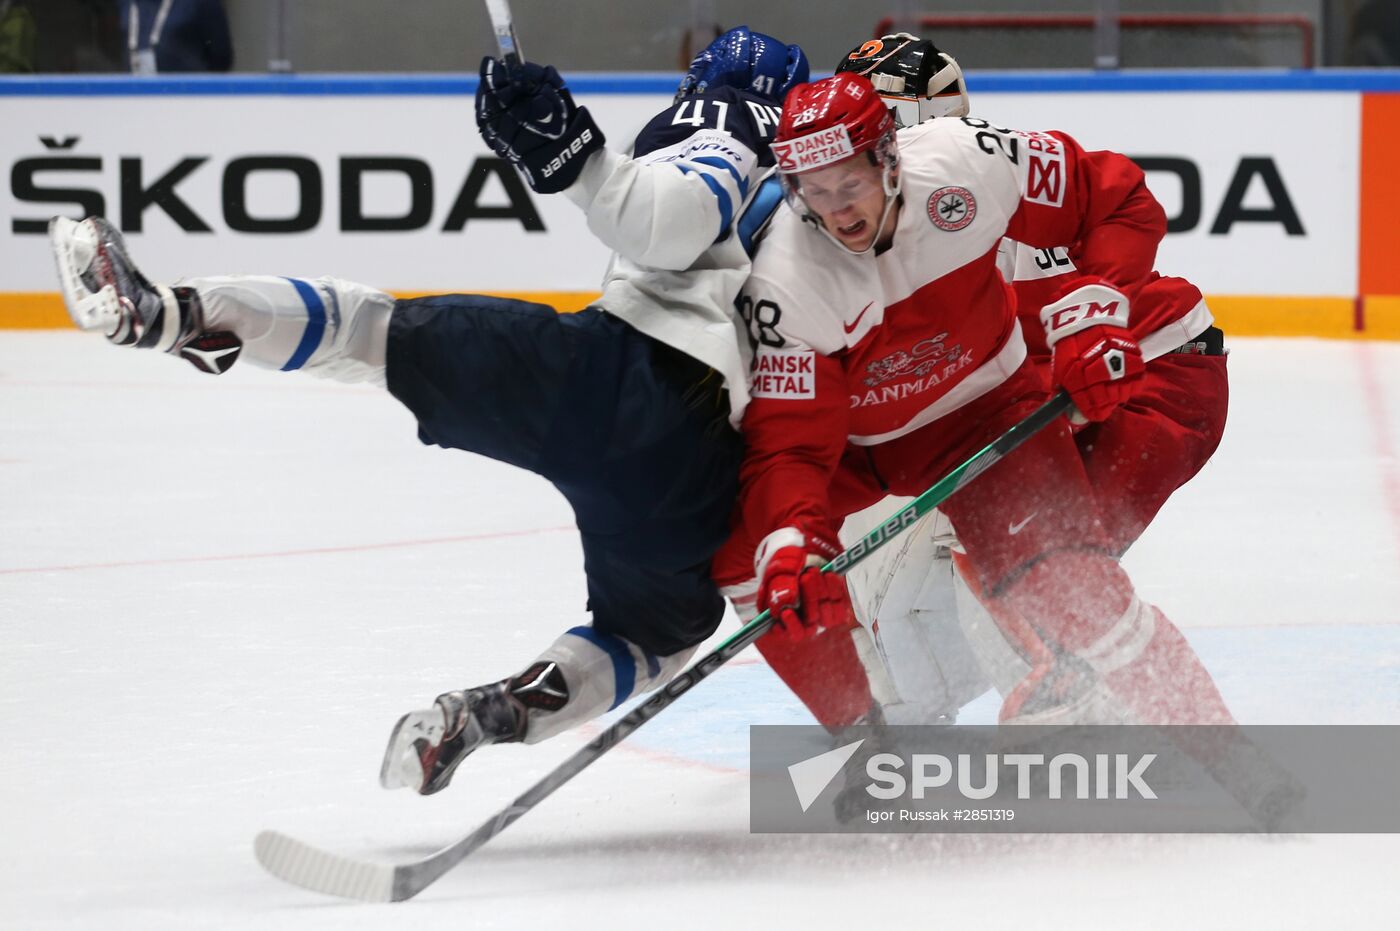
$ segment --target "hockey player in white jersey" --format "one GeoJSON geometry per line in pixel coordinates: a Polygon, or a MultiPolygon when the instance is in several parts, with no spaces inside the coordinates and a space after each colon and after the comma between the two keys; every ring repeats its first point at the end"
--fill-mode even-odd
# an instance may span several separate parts
{"type": "Polygon", "coordinates": [[[802,50],[743,27],[726,32],[695,59],[671,105],[646,125],[627,156],[604,148],[604,134],[551,67],[484,60],[475,111],[483,137],[541,193],[561,192],[587,212],[589,228],[616,251],[599,301],[576,315],[525,302],[462,294],[399,301],[372,287],[343,280],[243,276],[187,279],[172,287],[149,282],[136,268],[118,231],[104,219],[53,219],[50,230],[67,307],[75,322],[119,345],[159,349],[217,375],[240,358],[258,366],[384,386],[414,413],[422,442],[480,453],[536,472],[553,482],[573,507],[582,538],[591,623],[568,631],[519,673],[487,685],[446,691],[429,708],[403,716],[394,729],[381,766],[381,784],[430,794],[444,788],[464,756],[488,742],[543,740],[663,683],[678,671],[723,617],[723,601],[710,577],[710,559],[726,536],[742,448],[735,426],[747,402],[748,346],[732,303],[750,268],[754,238],[782,200],[769,149],[784,94],[809,75],[802,50]]]}

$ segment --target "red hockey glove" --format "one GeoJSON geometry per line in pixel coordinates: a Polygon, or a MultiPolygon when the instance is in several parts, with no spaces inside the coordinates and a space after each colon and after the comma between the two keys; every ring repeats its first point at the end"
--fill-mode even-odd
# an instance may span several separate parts
{"type": "Polygon", "coordinates": [[[1068,391],[1078,411],[1089,421],[1101,421],[1110,416],[1114,409],[1131,395],[1145,367],[1139,346],[1128,331],[1108,326],[1097,326],[1070,335],[1055,345],[1053,362],[1055,383],[1068,391]]]}
{"type": "Polygon", "coordinates": [[[1056,385],[1067,390],[1079,412],[1089,421],[1102,421],[1130,396],[1145,368],[1141,351],[1128,328],[1128,300],[1120,292],[1100,283],[1081,287],[1042,309],[1041,318],[1053,356],[1053,378],[1056,385]]]}
{"type": "Polygon", "coordinates": [[[854,620],[854,612],[844,580],[834,573],[823,573],[820,568],[841,552],[839,546],[823,535],[807,533],[791,526],[772,532],[760,544],[755,556],[756,574],[759,580],[758,609],[767,610],[791,640],[798,641],[825,629],[836,630],[849,628],[854,620]]]}

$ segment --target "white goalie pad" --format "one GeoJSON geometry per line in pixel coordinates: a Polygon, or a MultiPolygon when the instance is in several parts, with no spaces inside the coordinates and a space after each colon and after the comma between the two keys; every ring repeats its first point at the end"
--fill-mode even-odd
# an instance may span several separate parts
{"type": "MultiPolygon", "coordinates": [[[[956,569],[953,583],[959,623],[981,669],[985,670],[999,694],[1006,697],[1031,671],[1031,667],[1015,650],[956,569]]],[[[1135,597],[1125,612],[1098,641],[1078,653],[1099,676],[1104,676],[1130,663],[1140,655],[1154,632],[1154,612],[1135,597]]],[[[1094,724],[1124,724],[1135,723],[1123,704],[1101,681],[1079,700],[1035,718],[1020,715],[1014,723],[1064,726],[1094,724]]]]}
{"type": "MultiPolygon", "coordinates": [[[[960,708],[992,687],[1005,697],[1032,671],[961,576],[950,553],[958,544],[950,523],[936,510],[852,569],[846,576],[858,618],[870,634],[874,645],[859,651],[870,675],[873,692],[890,724],[954,721],[960,708]]],[[[1100,638],[1079,653],[1099,675],[1107,675],[1139,657],[1155,630],[1153,610],[1134,600],[1122,617],[1115,619],[1100,638]]],[[[1125,723],[1129,720],[1120,703],[1105,689],[1095,689],[1082,705],[1064,708],[1065,714],[1040,723],[1071,724],[1125,723]]],[[[841,531],[846,546],[883,523],[897,509],[913,499],[890,498],[849,518],[841,531]]]]}
{"type": "MultiPolygon", "coordinates": [[[[858,617],[874,641],[875,651],[860,650],[872,682],[872,689],[890,724],[954,721],[959,708],[992,687],[958,621],[950,547],[957,542],[947,519],[935,510],[850,571],[846,577],[858,617]]],[[[889,498],[870,508],[848,517],[841,535],[848,545],[883,522],[909,499],[889,498]]]]}
{"type": "Polygon", "coordinates": [[[977,598],[959,573],[954,568],[952,582],[958,621],[964,637],[977,658],[978,666],[984,670],[1000,695],[1005,696],[1030,672],[1030,667],[1009,643],[990,614],[977,598]]]}

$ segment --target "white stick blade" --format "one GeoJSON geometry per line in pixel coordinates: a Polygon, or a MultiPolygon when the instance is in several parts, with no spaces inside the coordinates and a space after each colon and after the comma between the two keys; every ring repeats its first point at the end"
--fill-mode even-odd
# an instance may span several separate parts
{"type": "Polygon", "coordinates": [[[267,871],[283,881],[324,894],[370,902],[394,902],[393,891],[395,870],[393,866],[354,860],[323,851],[276,831],[263,831],[257,835],[254,845],[256,858],[267,871]]]}

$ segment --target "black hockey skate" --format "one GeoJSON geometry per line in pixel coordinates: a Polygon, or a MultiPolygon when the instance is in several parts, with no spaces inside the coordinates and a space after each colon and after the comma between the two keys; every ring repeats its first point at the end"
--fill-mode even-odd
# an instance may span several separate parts
{"type": "Polygon", "coordinates": [[[242,347],[241,339],[231,332],[206,332],[201,300],[194,288],[154,285],[134,266],[121,233],[104,218],[94,217],[78,222],[57,216],[49,222],[49,235],[69,316],[83,330],[99,330],[115,345],[157,349],[184,358],[203,372],[220,375],[234,363],[242,347]]]}
{"type": "Polygon", "coordinates": [[[868,810],[882,805],[865,791],[867,783],[866,773],[868,760],[877,753],[897,752],[897,729],[889,725],[880,706],[877,704],[850,726],[831,731],[833,750],[857,740],[863,740],[862,745],[842,769],[843,785],[833,800],[833,810],[838,822],[844,824],[863,818],[868,810]]]}
{"type": "Polygon", "coordinates": [[[559,710],[568,700],[568,691],[556,663],[541,661],[514,678],[476,688],[447,692],[437,697],[433,708],[404,715],[393,728],[381,767],[380,782],[385,789],[408,787],[425,796],[445,789],[459,764],[472,752],[487,744],[522,741],[526,735],[529,709],[559,710]]]}

